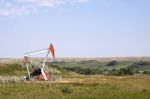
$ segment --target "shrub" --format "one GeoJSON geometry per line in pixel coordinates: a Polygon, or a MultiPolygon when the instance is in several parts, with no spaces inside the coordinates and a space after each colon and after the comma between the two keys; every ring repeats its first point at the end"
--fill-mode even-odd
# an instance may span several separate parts
{"type": "Polygon", "coordinates": [[[117,69],[113,69],[109,71],[109,75],[119,75],[119,70],[117,69]]]}
{"type": "Polygon", "coordinates": [[[143,71],[143,75],[144,74],[150,75],[150,71],[143,71]]]}
{"type": "Polygon", "coordinates": [[[146,61],[139,61],[141,62],[136,62],[131,65],[131,67],[138,68],[144,65],[150,65],[150,63],[146,61]]]}
{"type": "Polygon", "coordinates": [[[134,72],[133,68],[129,67],[125,68],[121,68],[119,71],[119,75],[133,75],[134,73],[134,72]]]}
{"type": "Polygon", "coordinates": [[[118,65],[118,62],[116,61],[111,61],[105,66],[114,66],[118,65]]]}
{"type": "Polygon", "coordinates": [[[70,87],[66,86],[64,86],[61,88],[61,92],[64,94],[72,94],[73,92],[73,91],[70,87]]]}

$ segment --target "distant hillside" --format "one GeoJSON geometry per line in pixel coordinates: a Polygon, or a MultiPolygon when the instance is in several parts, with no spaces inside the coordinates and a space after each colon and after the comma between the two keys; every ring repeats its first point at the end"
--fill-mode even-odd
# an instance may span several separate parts
{"type": "Polygon", "coordinates": [[[101,62],[107,62],[115,60],[120,61],[118,62],[125,61],[150,61],[150,57],[104,57],[90,58],[83,58],[85,57],[81,58],[75,57],[61,58],[57,57],[59,58],[55,58],[57,59],[55,60],[68,62],[71,61],[82,61],[95,60],[101,62]]]}
{"type": "MultiPolygon", "coordinates": [[[[58,72],[67,73],[67,71],[75,72],[80,74],[91,75],[97,74],[104,75],[128,75],[137,74],[141,74],[145,73],[146,74],[150,74],[150,57],[115,57],[113,58],[56,58],[56,60],[55,61],[51,59],[48,60],[47,63],[48,66],[58,72]]],[[[20,64],[22,64],[23,60],[21,59],[15,59],[5,58],[1,58],[0,61],[0,75],[22,75],[26,73],[26,69],[21,68],[20,64]]],[[[34,58],[31,60],[35,61],[42,62],[43,58],[34,58]]]]}
{"type": "Polygon", "coordinates": [[[100,74],[117,75],[128,75],[129,72],[129,75],[135,74],[146,73],[150,74],[150,58],[148,57],[118,57],[116,58],[95,58],[77,59],[67,59],[67,61],[65,61],[65,59],[62,61],[58,61],[56,62],[60,67],[65,69],[71,71],[81,74],[100,74]]]}

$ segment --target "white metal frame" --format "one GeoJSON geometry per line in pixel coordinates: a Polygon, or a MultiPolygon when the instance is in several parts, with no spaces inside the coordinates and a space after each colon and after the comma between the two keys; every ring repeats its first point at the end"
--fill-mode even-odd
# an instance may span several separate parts
{"type": "MultiPolygon", "coordinates": [[[[26,60],[30,62],[29,63],[32,63],[32,61],[29,61],[28,58],[30,56],[42,53],[47,52],[46,55],[46,56],[42,64],[41,71],[41,72],[43,76],[45,81],[49,80],[48,79],[46,76],[45,71],[44,73],[45,69],[45,64],[47,60],[48,56],[50,52],[50,46],[52,46],[52,44],[50,44],[49,48],[45,49],[32,52],[24,54],[24,58],[25,57],[28,59],[26,60]]],[[[26,62],[26,66],[29,78],[30,80],[30,72],[28,62],[27,64],[26,62]]]]}

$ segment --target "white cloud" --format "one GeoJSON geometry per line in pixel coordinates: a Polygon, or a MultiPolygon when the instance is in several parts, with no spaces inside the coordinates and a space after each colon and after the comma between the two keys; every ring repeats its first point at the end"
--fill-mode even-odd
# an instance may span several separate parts
{"type": "Polygon", "coordinates": [[[17,0],[21,3],[25,3],[32,4],[39,6],[41,6],[52,7],[58,5],[66,4],[79,3],[83,3],[87,1],[88,0],[17,0]]]}
{"type": "Polygon", "coordinates": [[[40,7],[44,7],[51,8],[56,6],[67,5],[73,4],[84,3],[88,1],[89,0],[0,0],[0,16],[4,16],[17,15],[22,15],[27,14],[34,11],[34,10],[39,8],[40,7]]]}
{"type": "Polygon", "coordinates": [[[8,9],[0,9],[0,16],[4,16],[17,15],[21,15],[28,14],[30,11],[28,9],[24,8],[12,8],[8,9]]]}

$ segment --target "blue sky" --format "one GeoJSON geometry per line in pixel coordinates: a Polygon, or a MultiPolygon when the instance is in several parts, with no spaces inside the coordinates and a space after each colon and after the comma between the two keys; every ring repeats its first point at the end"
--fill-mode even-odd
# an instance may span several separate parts
{"type": "Polygon", "coordinates": [[[150,0],[0,0],[0,57],[21,57],[25,53],[36,50],[41,49],[48,47],[49,42],[52,42],[55,48],[56,52],[56,57],[108,57],[131,56],[150,56],[150,0]]]}

